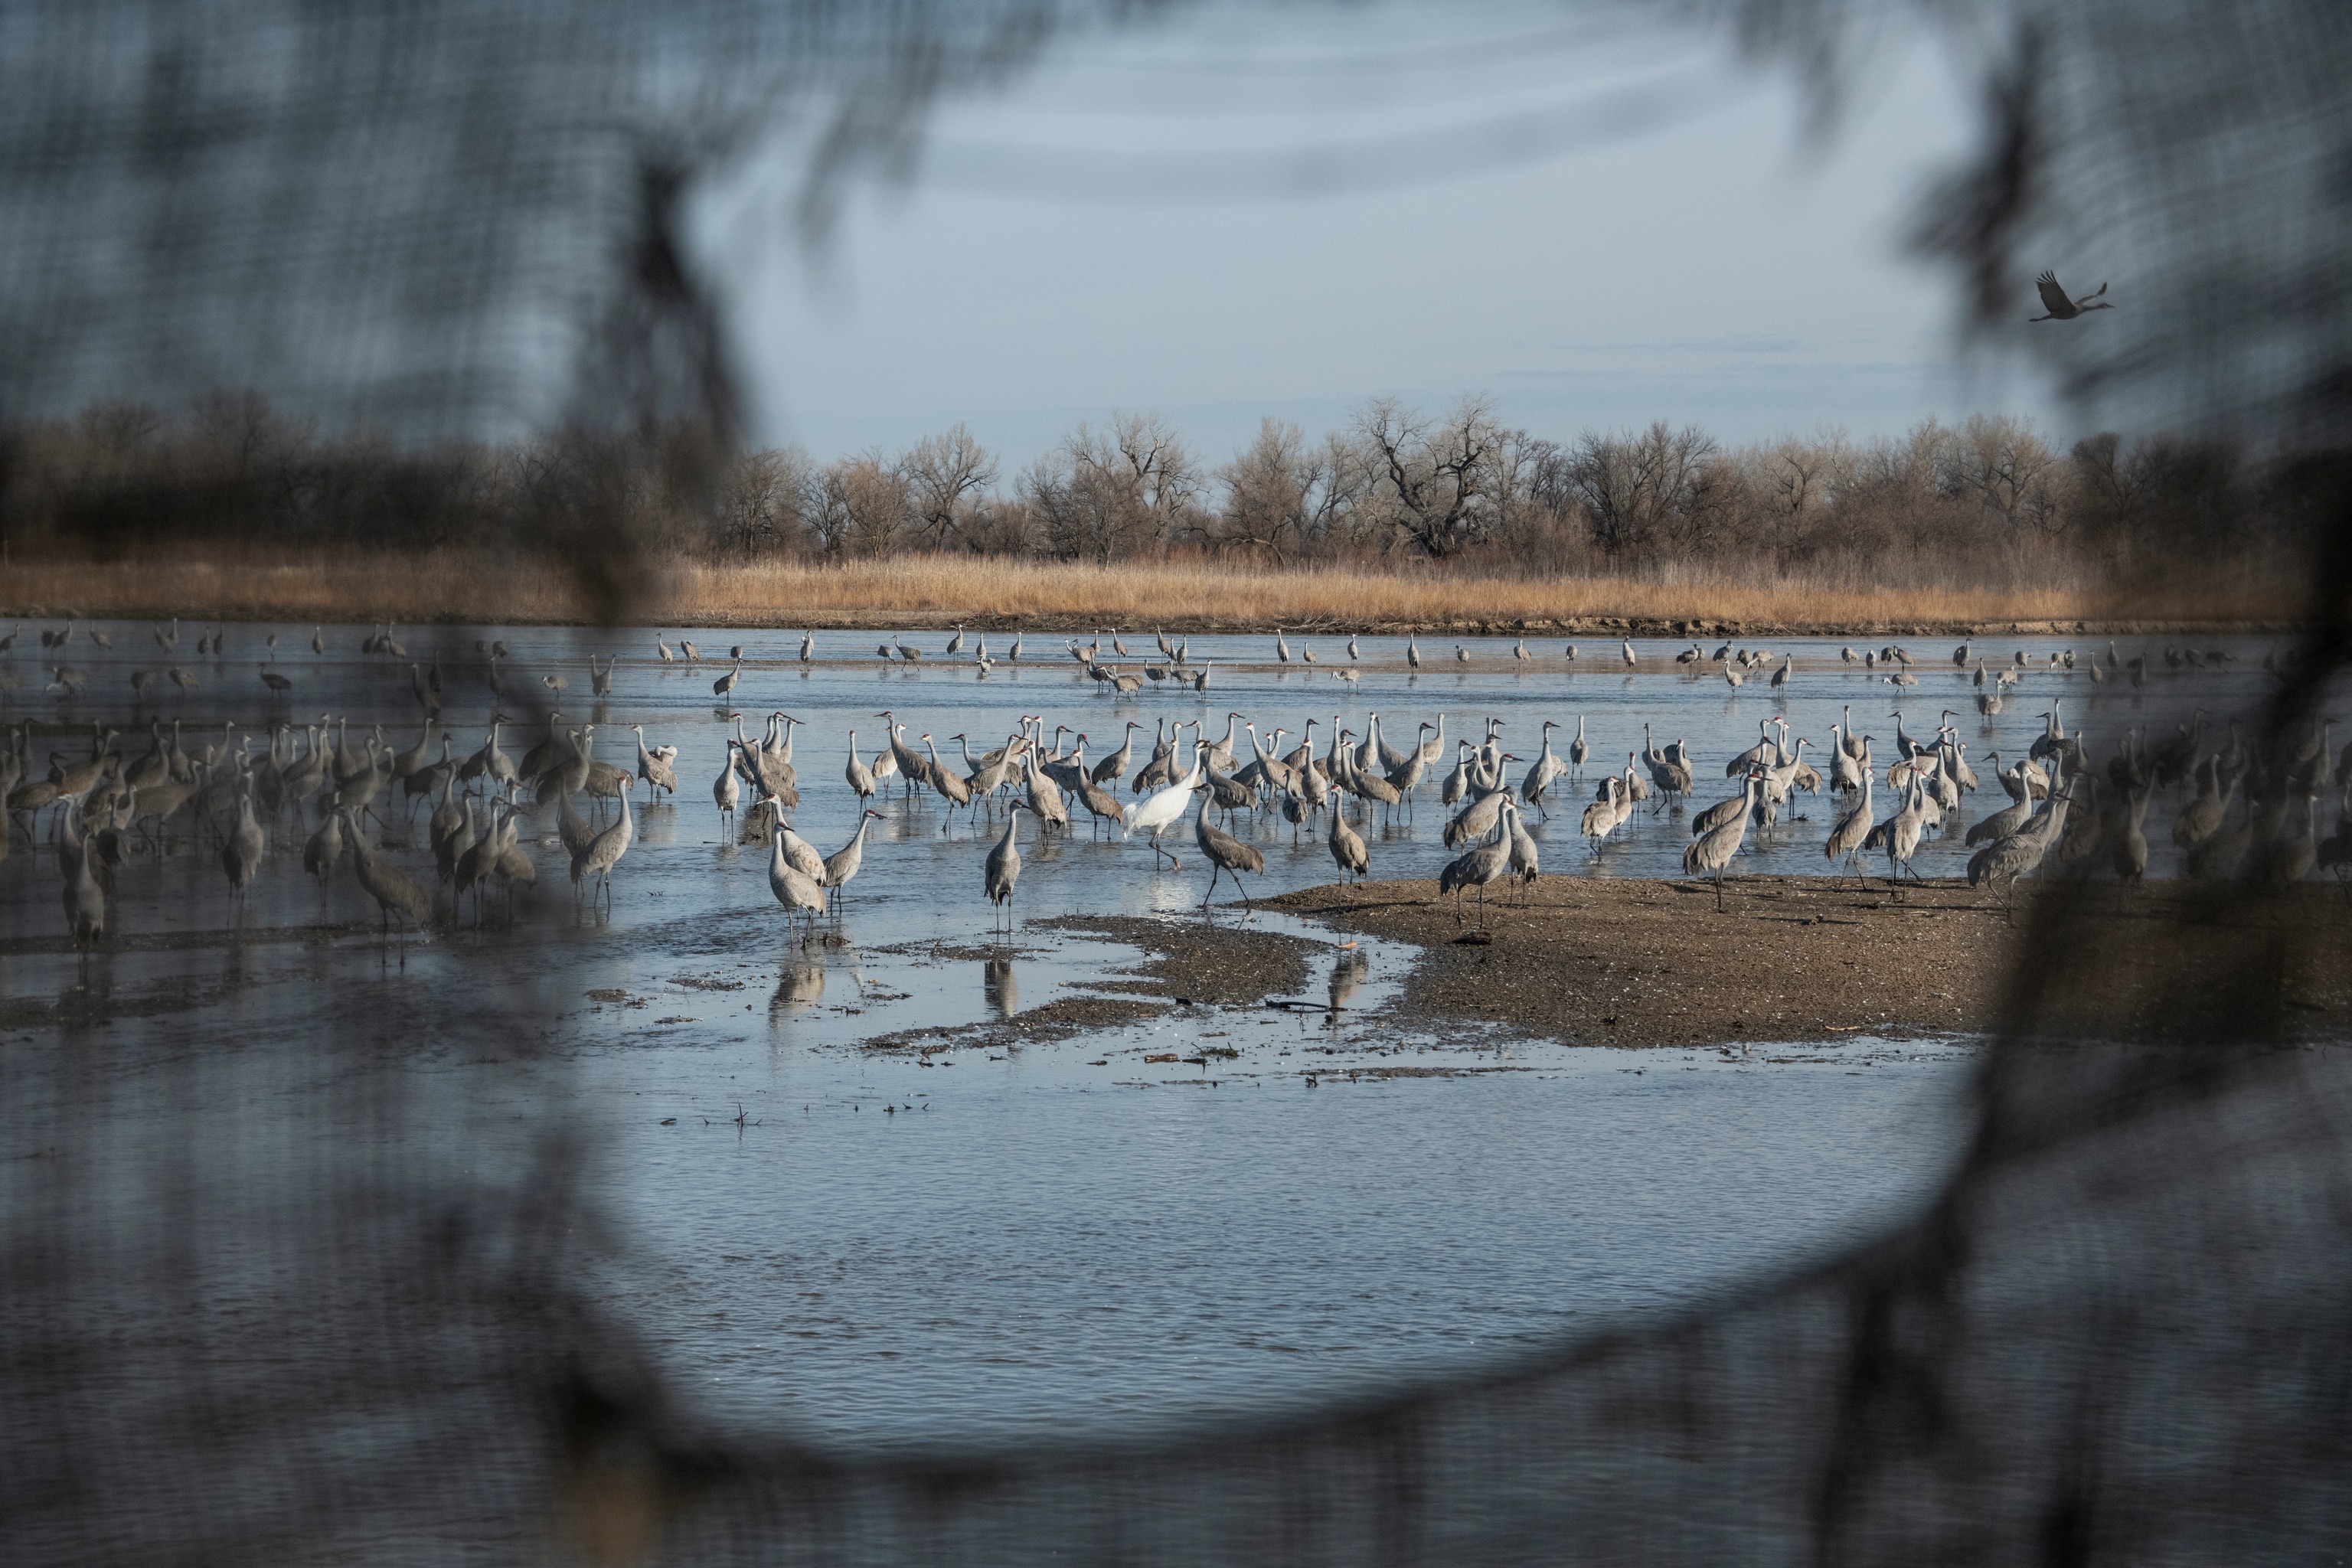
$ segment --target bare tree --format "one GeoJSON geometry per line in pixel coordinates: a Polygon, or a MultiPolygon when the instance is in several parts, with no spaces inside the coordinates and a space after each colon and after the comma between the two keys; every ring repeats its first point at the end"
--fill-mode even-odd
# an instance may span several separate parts
{"type": "Polygon", "coordinates": [[[1036,462],[1023,479],[1023,499],[1034,509],[1050,548],[1062,557],[1106,563],[1180,536],[1199,524],[1196,502],[1202,481],[1187,447],[1157,416],[1115,416],[1110,428],[1100,432],[1082,423],[1058,451],[1036,462]]]}
{"type": "Polygon", "coordinates": [[[1493,521],[1493,455],[1498,434],[1485,399],[1467,397],[1442,420],[1427,420],[1392,398],[1374,399],[1358,416],[1355,432],[1373,460],[1381,501],[1394,530],[1431,560],[1446,559],[1477,539],[1493,521]]]}
{"type": "Polygon", "coordinates": [[[797,546],[809,529],[809,514],[817,475],[808,455],[797,448],[773,448],[740,454],[728,468],[721,482],[714,524],[715,540],[723,547],[750,556],[797,546]]]}
{"type": "Polygon", "coordinates": [[[1217,517],[1214,540],[1220,547],[1284,562],[1296,556],[1307,544],[1310,509],[1323,479],[1322,454],[1307,452],[1300,427],[1269,418],[1263,421],[1255,440],[1216,473],[1226,494],[1217,517]]]}
{"type": "Polygon", "coordinates": [[[979,548],[972,535],[975,510],[987,489],[996,483],[998,472],[995,458],[979,444],[961,422],[946,433],[923,438],[900,459],[917,535],[930,548],[979,548]]]}
{"type": "Polygon", "coordinates": [[[1947,450],[1945,467],[1946,487],[1976,501],[1984,510],[2000,516],[2011,531],[2061,531],[2066,520],[2049,479],[2057,456],[2026,422],[2012,416],[1975,415],[1963,425],[1947,450]]]}
{"type": "Polygon", "coordinates": [[[1580,437],[1567,468],[1566,480],[1589,518],[1593,542],[1611,555],[1653,552],[1688,533],[1686,520],[1701,500],[1712,501],[1702,484],[1702,471],[1718,450],[1713,439],[1691,426],[1676,431],[1659,420],[1642,432],[1608,436],[1589,432],[1580,437]]]}
{"type": "Polygon", "coordinates": [[[821,470],[808,515],[809,526],[826,555],[887,556],[899,548],[911,530],[906,483],[898,467],[871,453],[835,461],[821,470]]]}

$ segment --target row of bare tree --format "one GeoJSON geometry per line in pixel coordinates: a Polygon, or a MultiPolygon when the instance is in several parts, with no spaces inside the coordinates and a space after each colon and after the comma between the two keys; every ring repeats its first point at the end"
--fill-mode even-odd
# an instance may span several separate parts
{"type": "Polygon", "coordinates": [[[2015,580],[2067,561],[2158,579],[2294,547],[2297,521],[2273,499],[2288,459],[2221,445],[2100,435],[2062,453],[2024,420],[1988,416],[1862,441],[1837,432],[1728,448],[1696,428],[1665,424],[1555,442],[1507,425],[1478,397],[1434,416],[1381,398],[1319,438],[1271,418],[1231,460],[1213,468],[1163,419],[1141,415],[1082,425],[1047,454],[1012,474],[961,426],[890,457],[875,452],[821,464],[796,448],[728,453],[690,427],[618,437],[569,431],[502,445],[404,449],[364,439],[326,439],[248,394],[207,397],[181,419],[119,402],[0,433],[0,542],[17,553],[115,553],[168,542],[279,547],[538,545],[618,528],[641,548],[744,557],[874,558],[917,551],[1030,555],[1098,563],[1185,551],[1272,566],[1321,561],[1465,562],[1537,572],[1671,570],[1680,563],[1840,573],[1862,581],[2015,580]]]}

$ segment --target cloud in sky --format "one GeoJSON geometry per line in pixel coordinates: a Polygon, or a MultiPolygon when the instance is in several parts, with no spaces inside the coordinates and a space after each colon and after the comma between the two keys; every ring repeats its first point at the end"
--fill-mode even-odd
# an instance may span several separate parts
{"type": "Polygon", "coordinates": [[[1512,421],[1553,437],[1666,417],[1741,440],[1837,425],[1867,435],[1989,407],[2056,417],[2043,386],[1998,357],[1958,358],[1946,279],[1901,253],[1901,237],[1924,182],[1969,142],[1969,110],[1927,45],[1891,48],[1824,149],[1808,146],[1798,94],[1699,35],[1504,4],[1278,14],[1210,9],[1171,28],[1072,43],[1003,98],[949,106],[909,185],[860,192],[828,246],[814,254],[761,226],[785,206],[781,179],[755,166],[713,204],[709,234],[744,343],[758,437],[803,443],[821,457],[900,446],[960,421],[1017,464],[1112,409],[1161,413],[1217,458],[1272,416],[1322,429],[1375,393],[1433,405],[1481,391],[1512,421]]]}

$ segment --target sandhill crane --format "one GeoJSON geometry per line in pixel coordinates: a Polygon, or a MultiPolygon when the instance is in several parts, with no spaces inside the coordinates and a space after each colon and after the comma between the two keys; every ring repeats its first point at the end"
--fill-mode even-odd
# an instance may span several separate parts
{"type": "Polygon", "coordinates": [[[1015,637],[1008,651],[1007,656],[1009,661],[1016,663],[1021,660],[1024,645],[1023,634],[1017,630],[1015,637]]]}
{"type": "Polygon", "coordinates": [[[1602,841],[1631,815],[1631,796],[1624,793],[1622,780],[1612,774],[1603,779],[1600,799],[1586,806],[1581,817],[1580,832],[1591,841],[1593,856],[1598,858],[1602,841]]]}
{"type": "MultiPolygon", "coordinates": [[[[198,678],[192,672],[181,667],[173,666],[167,670],[167,678],[184,692],[198,689],[201,683],[198,678]]],[[[67,671],[62,669],[58,672],[61,680],[66,674],[81,675],[80,671],[67,671]]]]}
{"type": "Polygon", "coordinates": [[[1452,848],[1474,842],[1488,833],[1499,817],[1501,807],[1509,795],[1508,789],[1499,784],[1468,802],[1446,825],[1442,833],[1442,841],[1446,847],[1452,848]]]}
{"type": "Polygon", "coordinates": [[[593,877],[588,900],[593,908],[597,891],[603,892],[608,911],[611,905],[609,875],[633,842],[635,827],[628,793],[620,795],[621,810],[619,820],[594,836],[572,859],[571,871],[576,900],[583,881],[593,877]]]}
{"type": "Polygon", "coordinates": [[[837,911],[842,900],[840,895],[849,880],[855,878],[862,868],[863,852],[866,837],[872,821],[884,819],[883,814],[869,807],[862,811],[856,831],[842,849],[822,860],[822,884],[835,893],[834,905],[837,911]]]}
{"type": "Polygon", "coordinates": [[[845,781],[862,801],[871,799],[880,786],[873,770],[860,760],[856,745],[856,731],[848,731],[848,748],[845,772],[845,781]]]}
{"type": "Polygon", "coordinates": [[[1770,689],[1777,690],[1783,689],[1788,683],[1793,666],[1793,655],[1784,655],[1782,666],[1771,677],[1769,683],[1770,689]]]}
{"type": "Polygon", "coordinates": [[[321,825],[306,842],[302,856],[302,865],[304,872],[318,879],[323,900],[328,877],[344,852],[341,815],[334,813],[322,814],[321,825]]]}
{"type": "Polygon", "coordinates": [[[1506,801],[1504,816],[1509,840],[1508,869],[1517,879],[1519,885],[1514,895],[1515,902],[1524,896],[1524,890],[1537,880],[1539,874],[1539,854],[1535,841],[1524,827],[1517,804],[1514,801],[1506,801]]]}
{"type": "Polygon", "coordinates": [[[1586,763],[1591,755],[1591,749],[1585,734],[1585,718],[1580,714],[1577,723],[1577,732],[1568,750],[1568,759],[1575,777],[1580,778],[1586,763]]]}
{"type": "Polygon", "coordinates": [[[1066,827],[1068,823],[1067,810],[1055,782],[1044,772],[1035,747],[1033,743],[1023,751],[1024,779],[1027,806],[1039,819],[1041,835],[1054,826],[1066,827]]]}
{"type": "Polygon", "coordinates": [[[237,819],[222,849],[222,866],[231,886],[232,910],[242,900],[258,870],[267,840],[256,816],[250,785],[239,796],[237,819]]]}
{"type": "Polygon", "coordinates": [[[1328,849],[1339,868],[1343,883],[1351,875],[1360,881],[1369,870],[1369,854],[1366,841],[1345,821],[1346,812],[1335,804],[1330,814],[1331,822],[1327,842],[1328,849]]]}
{"type": "Polygon", "coordinates": [[[395,920],[399,922],[404,963],[404,936],[411,926],[421,930],[431,916],[431,900],[404,871],[378,859],[361,834],[350,808],[344,808],[337,814],[341,817],[343,836],[352,858],[355,879],[380,906],[380,931],[388,936],[395,920]]]}
{"type": "Polygon", "coordinates": [[[1290,660],[1290,653],[1281,627],[1277,627],[1276,644],[1276,650],[1278,662],[1287,664],[1290,660]]]}
{"type": "Polygon", "coordinates": [[[1873,774],[1865,770],[1861,776],[1861,794],[1859,803],[1836,819],[1824,846],[1824,858],[1832,863],[1843,859],[1845,863],[1843,875],[1856,872],[1859,857],[1874,827],[1873,774]]]}
{"type": "Polygon", "coordinates": [[[771,836],[771,853],[767,873],[772,894],[786,913],[788,934],[795,913],[805,913],[812,921],[827,908],[827,894],[822,884],[822,862],[818,863],[818,875],[814,875],[793,862],[787,845],[800,843],[782,818],[782,803],[772,795],[760,802],[773,814],[774,828],[771,836]]]}
{"type": "MultiPolygon", "coordinates": [[[[927,753],[929,781],[948,804],[950,820],[954,808],[971,806],[973,798],[971,787],[965,778],[951,772],[940,762],[931,734],[926,732],[920,736],[927,753]]],[[[948,832],[949,821],[943,819],[941,833],[948,832]]]]}
{"type": "Polygon", "coordinates": [[[1408,645],[1406,652],[1407,660],[1410,668],[1417,669],[1421,667],[1423,659],[1415,637],[1409,631],[1408,645]]]}
{"type": "Polygon", "coordinates": [[[1506,798],[1497,806],[1492,835],[1450,862],[1440,873],[1438,887],[1440,898],[1449,893],[1454,896],[1457,925],[1463,922],[1460,894],[1466,888],[1476,888],[1478,894],[1479,924],[1484,927],[1483,895],[1485,887],[1499,879],[1510,869],[1511,846],[1509,831],[1501,806],[1509,805],[1506,798]]]}
{"type": "Polygon", "coordinates": [[[282,696],[290,691],[292,683],[289,679],[273,671],[265,662],[257,667],[260,679],[274,696],[282,696]]]}
{"type": "MultiPolygon", "coordinates": [[[[907,794],[910,798],[916,786],[929,780],[928,765],[921,755],[904,743],[899,735],[904,727],[890,710],[876,715],[888,720],[888,753],[895,772],[905,781],[907,794]]],[[[877,759],[875,770],[877,782],[884,776],[877,759]]]]}
{"type": "Polygon", "coordinates": [[[1543,797],[1550,784],[1568,772],[1568,764],[1552,752],[1549,737],[1550,730],[1559,727],[1556,721],[1547,720],[1543,723],[1539,753],[1523,780],[1521,793],[1526,801],[1538,805],[1539,816],[1548,818],[1548,812],[1543,804],[1543,797]]]}
{"type": "Polygon", "coordinates": [[[1148,837],[1155,854],[1155,870],[1159,856],[1167,855],[1170,871],[1181,871],[1181,861],[1160,843],[1163,835],[1183,820],[1194,793],[1203,787],[1205,763],[1202,750],[1196,741],[1192,768],[1187,773],[1141,799],[1126,810],[1121,838],[1130,838],[1139,830],[1148,837]]]}
{"type": "MultiPolygon", "coordinates": [[[[478,928],[486,918],[491,879],[498,870],[505,844],[499,811],[505,808],[510,816],[513,811],[494,803],[486,812],[480,833],[456,860],[452,873],[453,905],[459,903],[470,889],[476,895],[478,928]]],[[[467,800],[467,806],[469,828],[473,820],[474,802],[467,800]]]]}
{"type": "Polygon", "coordinates": [[[106,893],[91,866],[91,854],[74,813],[68,811],[59,821],[58,860],[64,876],[60,905],[79,960],[86,973],[89,949],[103,940],[110,927],[106,893]]]}
{"type": "Polygon", "coordinates": [[[1303,639],[1300,651],[1300,656],[1302,662],[1310,665],[1318,664],[1318,660],[1312,649],[1303,639]]]}
{"type": "Polygon", "coordinates": [[[1686,845],[1682,858],[1685,874],[1694,877],[1713,875],[1718,912],[1722,910],[1722,885],[1727,868],[1741,846],[1763,776],[1761,770],[1751,769],[1742,789],[1741,808],[1732,818],[1686,845]]]}
{"type": "Polygon", "coordinates": [[[677,777],[674,768],[668,761],[648,751],[645,743],[642,724],[633,724],[637,753],[636,777],[646,782],[656,802],[660,794],[665,791],[675,796],[677,790],[677,777]]]}
{"type": "Polygon", "coordinates": [[[2315,827],[2316,797],[2309,793],[2302,794],[2305,809],[2301,830],[2283,833],[2261,850],[2263,879],[2275,887],[2286,887],[2306,877],[2315,863],[2317,844],[2315,827]]]}
{"type": "Polygon", "coordinates": [[[1923,781],[1916,772],[1911,777],[1899,809],[1887,821],[1874,826],[1864,840],[1864,848],[1884,848],[1889,857],[1889,883],[1899,883],[1900,873],[1910,868],[1915,880],[1919,879],[1911,864],[1925,831],[1929,805],[1923,781]]]}
{"type": "Polygon", "coordinates": [[[1623,664],[1630,669],[1637,665],[1637,656],[1629,638],[1621,639],[1621,649],[1623,664]]]}
{"type": "Polygon", "coordinates": [[[1727,685],[1736,690],[1744,685],[1745,676],[1737,663],[1727,662],[1723,666],[1723,675],[1727,685]]]}
{"type": "Polygon", "coordinates": [[[2196,772],[2200,784],[2199,793],[2176,815],[2172,833],[2174,843],[2184,849],[2192,848],[2214,834],[2221,826],[2227,812],[2228,800],[2234,795],[2239,781],[2232,777],[2225,791],[2215,759],[2209,758],[2197,763],[2196,772]]]}
{"type": "Polygon", "coordinates": [[[1675,760],[1652,745],[1649,724],[1644,723],[1644,758],[1655,785],[1662,795],[1659,811],[1669,805],[1678,805],[1683,797],[1686,796],[1693,782],[1690,770],[1686,763],[1675,760]]]}
{"type": "Polygon", "coordinates": [[[959,623],[954,629],[954,634],[943,650],[945,655],[953,656],[961,652],[964,646],[964,627],[959,623]]]}
{"type": "Polygon", "coordinates": [[[2103,300],[2108,286],[2105,280],[2093,293],[2075,299],[2070,298],[2055,278],[2054,270],[2047,270],[2035,279],[2037,289],[2045,309],[2045,315],[2028,318],[2029,323],[2053,320],[2074,320],[2091,310],[2115,308],[2113,304],[2103,300]]]}
{"type": "Polygon", "coordinates": [[[1530,662],[1532,657],[1527,648],[1523,636],[1516,641],[1513,658],[1519,662],[1530,662]]]}
{"type": "MultiPolygon", "coordinates": [[[[1740,789],[1737,795],[1714,804],[1693,816],[1690,824],[1690,836],[1695,838],[1702,837],[1728,823],[1737,813],[1751,808],[1753,793],[1744,776],[1740,789]]],[[[1748,770],[1751,773],[1757,770],[1752,766],[1748,770]]]]}
{"type": "Polygon", "coordinates": [[[2030,826],[1983,847],[1969,860],[1967,876],[1969,887],[1986,886],[2002,898],[2005,915],[2013,908],[2016,882],[2037,868],[2063,826],[2072,795],[2071,786],[2055,789],[2039,818],[2030,826]]]}
{"type": "Polygon", "coordinates": [[[1213,866],[1212,880],[1200,907],[1206,910],[1220,875],[1231,876],[1247,908],[1255,908],[1238,877],[1243,869],[1263,876],[1265,860],[1260,851],[1216,827],[1209,820],[1209,813],[1204,809],[1194,815],[1196,845],[1213,866]]]}
{"type": "MultiPolygon", "coordinates": [[[[445,795],[444,806],[436,809],[428,823],[429,840],[440,880],[453,879],[457,863],[475,843],[474,802],[469,795],[460,806],[452,794],[445,795]]],[[[564,837],[568,850],[575,854],[593,836],[573,816],[564,837]]]]}
{"type": "Polygon", "coordinates": [[[1811,743],[1808,738],[1799,737],[1793,752],[1785,753],[1785,761],[1766,770],[1758,811],[1759,825],[1769,828],[1776,822],[1778,808],[1801,779],[1810,780],[1809,787],[1818,791],[1820,776],[1803,763],[1802,750],[1811,743]]]}
{"type": "Polygon", "coordinates": [[[2144,831],[2145,815],[2153,792],[2152,786],[2142,785],[2126,791],[2120,831],[2112,848],[2113,866],[2119,879],[2136,885],[2143,881],[2148,859],[2148,848],[2144,831]]]}
{"type": "Polygon", "coordinates": [[[1089,813],[1097,826],[1106,823],[1116,826],[1122,822],[1124,808],[1114,795],[1101,787],[1081,769],[1075,776],[1073,792],[1089,813]]]}
{"type": "Polygon", "coordinates": [[[740,798],[738,771],[736,764],[738,742],[730,738],[726,742],[727,752],[721,773],[713,783],[712,791],[715,804],[724,823],[737,813],[740,798]]]}
{"type": "Polygon", "coordinates": [[[1006,829],[984,859],[984,893],[1003,922],[1004,934],[1011,935],[1011,903],[1023,865],[1017,846],[1017,830],[1021,814],[1033,808],[1022,800],[1011,802],[1006,829]]]}
{"type": "MultiPolygon", "coordinates": [[[[1130,793],[1139,796],[1149,790],[1161,786],[1175,778],[1174,764],[1176,738],[1168,733],[1163,720],[1159,721],[1159,729],[1150,758],[1130,781],[1130,793]]],[[[1181,721],[1177,725],[1176,735],[1181,736],[1181,721]]]]}

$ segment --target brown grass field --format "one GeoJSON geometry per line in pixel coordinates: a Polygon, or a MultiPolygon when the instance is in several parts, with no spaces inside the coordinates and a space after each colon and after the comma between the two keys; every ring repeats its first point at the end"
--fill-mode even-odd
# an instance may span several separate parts
{"type": "Polygon", "coordinates": [[[2279,626],[2283,600],[2252,588],[2121,595],[2087,580],[2007,589],[1881,584],[1820,577],[1754,583],[1715,572],[1549,577],[1427,568],[1308,567],[1273,571],[1201,561],[1136,562],[1109,566],[935,554],[829,564],[787,562],[728,564],[685,559],[657,560],[628,576],[629,598],[616,608],[541,560],[481,552],[354,553],[266,560],[15,564],[0,574],[0,616],[354,623],[580,624],[604,616],[654,626],[896,627],[939,625],[1062,631],[1110,626],[1207,632],[1284,627],[1398,632],[1628,631],[1640,636],[1721,629],[1787,635],[1998,629],[2217,630],[2279,626]]]}

